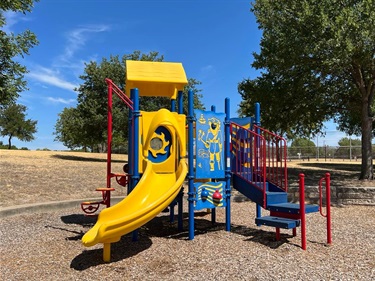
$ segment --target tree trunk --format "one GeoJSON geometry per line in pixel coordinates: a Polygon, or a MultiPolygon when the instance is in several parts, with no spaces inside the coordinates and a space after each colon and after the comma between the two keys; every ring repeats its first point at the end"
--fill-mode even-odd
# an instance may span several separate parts
{"type": "Polygon", "coordinates": [[[366,83],[360,64],[353,62],[352,65],[352,72],[355,83],[362,97],[361,127],[362,135],[361,142],[362,140],[362,156],[360,180],[374,180],[374,172],[372,156],[372,144],[371,144],[373,132],[372,124],[373,122],[373,115],[371,111],[371,106],[374,101],[375,84],[374,80],[375,76],[366,83]]]}
{"type": "Polygon", "coordinates": [[[372,130],[372,119],[370,109],[369,101],[367,98],[362,105],[362,118],[361,122],[362,132],[362,162],[361,169],[360,180],[374,180],[374,172],[372,154],[372,143],[371,145],[373,131],[372,130]]]}
{"type": "Polygon", "coordinates": [[[10,151],[11,147],[11,142],[12,136],[9,136],[8,143],[8,148],[10,151]]]}

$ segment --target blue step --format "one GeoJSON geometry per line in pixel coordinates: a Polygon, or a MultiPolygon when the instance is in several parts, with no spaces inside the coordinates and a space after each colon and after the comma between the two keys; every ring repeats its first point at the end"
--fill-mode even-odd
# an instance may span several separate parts
{"type": "Polygon", "coordinates": [[[282,228],[286,229],[290,229],[298,227],[300,224],[300,220],[296,219],[280,218],[281,217],[269,216],[263,216],[265,217],[260,217],[255,219],[255,223],[258,225],[264,225],[274,227],[282,228]]]}
{"type": "Polygon", "coordinates": [[[268,192],[267,190],[266,195],[267,200],[266,198],[267,205],[274,204],[278,204],[285,203],[289,202],[287,200],[287,193],[285,192],[268,192]]]}
{"type": "MultiPolygon", "coordinates": [[[[263,193],[260,189],[246,181],[245,179],[235,174],[233,174],[233,187],[245,196],[254,202],[260,205],[263,205],[263,193]]],[[[266,187],[267,189],[267,184],[266,187]]]]}
{"type": "MultiPolygon", "coordinates": [[[[291,203],[281,203],[277,204],[268,204],[267,207],[268,210],[278,212],[293,214],[300,214],[300,206],[299,204],[291,203]]],[[[319,206],[317,205],[310,205],[306,204],[305,207],[305,211],[306,215],[308,213],[318,212],[319,210],[319,206]]]]}

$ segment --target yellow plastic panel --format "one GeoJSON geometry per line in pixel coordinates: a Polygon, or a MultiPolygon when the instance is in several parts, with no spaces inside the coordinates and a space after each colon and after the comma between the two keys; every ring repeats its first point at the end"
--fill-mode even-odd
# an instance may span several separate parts
{"type": "Polygon", "coordinates": [[[141,174],[144,170],[152,137],[156,129],[160,126],[166,127],[171,133],[173,139],[172,144],[171,156],[163,163],[154,164],[155,171],[165,173],[174,172],[176,164],[175,163],[177,157],[186,157],[186,132],[185,128],[186,120],[186,116],[182,114],[178,114],[165,109],[161,109],[156,112],[147,112],[141,111],[141,123],[142,125],[140,130],[143,142],[140,144],[139,165],[139,170],[141,174]],[[176,155],[178,151],[180,155],[176,155]]]}
{"type": "Polygon", "coordinates": [[[138,88],[140,96],[161,96],[168,97],[172,99],[176,99],[178,90],[183,90],[184,86],[188,83],[184,69],[181,63],[165,62],[160,62],[138,61],[126,60],[126,94],[130,97],[130,89],[138,88]]]}

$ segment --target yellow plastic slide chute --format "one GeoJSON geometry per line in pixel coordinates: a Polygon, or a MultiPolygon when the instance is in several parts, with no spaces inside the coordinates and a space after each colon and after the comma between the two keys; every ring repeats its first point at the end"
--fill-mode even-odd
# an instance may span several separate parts
{"type": "Polygon", "coordinates": [[[82,238],[82,242],[85,246],[89,247],[99,243],[104,243],[104,248],[103,257],[105,261],[110,261],[110,243],[119,241],[122,236],[135,230],[149,221],[166,208],[173,200],[178,195],[187,173],[187,165],[184,159],[180,160],[178,168],[175,173],[155,173],[152,161],[147,161],[147,166],[145,171],[139,182],[131,193],[127,197],[117,204],[109,208],[102,210],[99,215],[96,223],[93,228],[88,231],[82,238]]]}

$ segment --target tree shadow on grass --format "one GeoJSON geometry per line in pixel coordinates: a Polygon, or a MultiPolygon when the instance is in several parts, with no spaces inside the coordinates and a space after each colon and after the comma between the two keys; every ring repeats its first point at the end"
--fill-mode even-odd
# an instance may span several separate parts
{"type": "Polygon", "coordinates": [[[312,167],[317,168],[321,170],[326,170],[328,171],[337,170],[349,172],[353,172],[357,173],[360,172],[361,167],[359,162],[358,165],[354,164],[342,163],[343,164],[337,163],[322,162],[316,163],[311,163],[305,162],[307,163],[301,163],[298,165],[305,167],[312,167]]]}
{"type": "Polygon", "coordinates": [[[289,185],[298,185],[299,175],[302,172],[305,176],[305,186],[314,186],[318,187],[320,178],[325,177],[325,173],[330,173],[331,180],[331,184],[337,186],[344,186],[348,184],[352,184],[358,182],[359,185],[360,166],[356,165],[345,164],[329,163],[301,163],[300,166],[302,167],[288,167],[288,173],[289,185]]]}
{"type": "MultiPolygon", "coordinates": [[[[92,162],[107,162],[107,160],[106,159],[102,159],[90,157],[86,157],[71,155],[67,155],[55,154],[50,157],[65,160],[73,161],[92,162]]],[[[122,160],[113,160],[112,158],[111,162],[114,163],[128,163],[128,161],[122,160]]]]}

